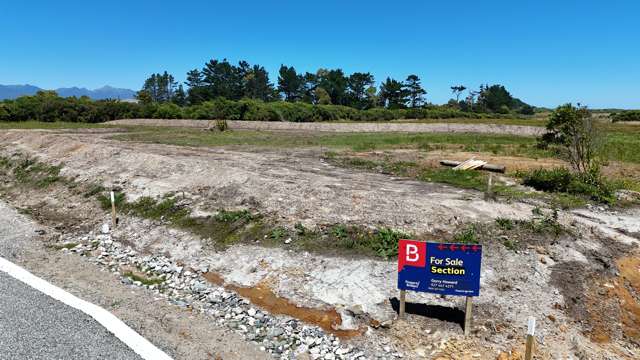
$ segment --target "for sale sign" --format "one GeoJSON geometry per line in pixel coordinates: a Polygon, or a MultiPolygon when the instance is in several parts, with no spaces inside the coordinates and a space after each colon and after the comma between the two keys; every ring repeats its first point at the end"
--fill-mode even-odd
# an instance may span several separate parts
{"type": "Polygon", "coordinates": [[[398,289],[434,293],[446,295],[471,296],[478,296],[480,287],[480,277],[482,250],[481,245],[458,244],[448,243],[432,243],[413,240],[399,240],[398,272],[398,289]]]}

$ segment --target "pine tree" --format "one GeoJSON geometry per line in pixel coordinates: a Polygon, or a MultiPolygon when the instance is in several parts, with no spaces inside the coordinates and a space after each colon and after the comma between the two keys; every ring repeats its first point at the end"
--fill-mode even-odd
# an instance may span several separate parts
{"type": "Polygon", "coordinates": [[[424,100],[424,96],[427,92],[422,88],[420,80],[418,76],[414,74],[407,77],[403,86],[408,98],[410,108],[415,108],[421,106],[424,100]]]}
{"type": "Polygon", "coordinates": [[[186,95],[182,84],[180,84],[174,94],[172,98],[172,102],[179,106],[185,106],[187,102],[186,95]]]}
{"type": "Polygon", "coordinates": [[[392,79],[388,77],[385,82],[382,83],[380,87],[379,98],[379,102],[381,106],[391,109],[405,108],[407,101],[407,94],[402,83],[396,80],[392,79]]]}
{"type": "Polygon", "coordinates": [[[303,77],[297,74],[294,67],[288,67],[282,64],[279,71],[278,86],[278,91],[284,95],[285,101],[293,102],[299,100],[302,96],[302,91],[303,77]]]}

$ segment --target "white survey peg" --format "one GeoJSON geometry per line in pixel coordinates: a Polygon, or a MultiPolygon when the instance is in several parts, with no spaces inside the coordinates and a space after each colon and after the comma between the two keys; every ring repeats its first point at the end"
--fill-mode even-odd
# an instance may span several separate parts
{"type": "Polygon", "coordinates": [[[534,355],[535,336],[535,332],[536,320],[534,317],[528,317],[528,325],[526,341],[525,360],[532,360],[534,355]]]}
{"type": "Polygon", "coordinates": [[[528,326],[527,335],[535,336],[535,333],[536,321],[535,317],[529,317],[528,320],[528,326]]]}
{"type": "Polygon", "coordinates": [[[115,196],[114,191],[111,191],[110,194],[111,203],[112,211],[112,227],[114,230],[117,224],[117,219],[115,203],[115,196]]]}

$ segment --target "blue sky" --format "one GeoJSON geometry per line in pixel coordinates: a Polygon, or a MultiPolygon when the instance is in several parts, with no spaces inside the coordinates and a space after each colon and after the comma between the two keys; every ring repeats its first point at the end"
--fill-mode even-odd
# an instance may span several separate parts
{"type": "Polygon", "coordinates": [[[466,1],[332,1],[166,1],[62,1],[5,1],[0,8],[0,84],[32,84],[47,88],[78,86],[94,88],[106,85],[139,89],[147,74],[167,70],[183,81],[187,71],[203,65],[208,59],[225,57],[234,62],[242,59],[265,66],[275,82],[279,65],[283,63],[302,71],[340,67],[348,73],[357,71],[372,72],[379,82],[387,76],[403,80],[411,72],[421,76],[431,102],[444,103],[451,97],[449,87],[457,83],[474,89],[482,83],[502,83],[517,97],[537,106],[554,106],[566,102],[580,102],[591,107],[640,108],[640,0],[581,1],[566,0],[508,1],[504,0],[466,1]]]}

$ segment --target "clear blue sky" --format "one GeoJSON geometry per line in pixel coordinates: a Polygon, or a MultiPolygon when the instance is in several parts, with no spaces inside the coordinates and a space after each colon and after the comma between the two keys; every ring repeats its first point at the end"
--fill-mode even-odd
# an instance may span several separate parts
{"type": "Polygon", "coordinates": [[[234,62],[242,59],[265,66],[275,82],[280,63],[292,65],[303,71],[339,67],[348,72],[361,71],[374,73],[378,82],[388,76],[402,80],[410,73],[418,74],[423,80],[429,102],[442,103],[450,98],[450,85],[461,84],[474,88],[483,83],[502,83],[516,96],[534,105],[553,106],[566,102],[581,102],[592,107],[640,108],[640,0],[581,1],[565,0],[519,1],[515,0],[403,1],[354,0],[296,1],[160,1],[62,1],[5,1],[0,12],[0,84],[32,84],[47,88],[78,86],[93,88],[106,85],[139,89],[147,74],[167,70],[183,81],[187,71],[203,65],[208,59],[225,57],[234,62]]]}

